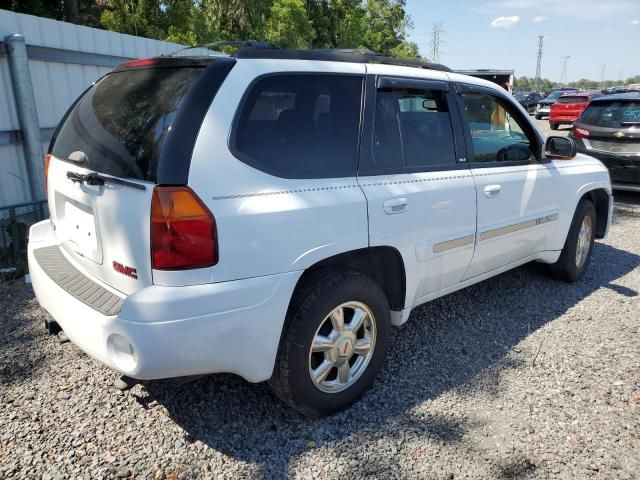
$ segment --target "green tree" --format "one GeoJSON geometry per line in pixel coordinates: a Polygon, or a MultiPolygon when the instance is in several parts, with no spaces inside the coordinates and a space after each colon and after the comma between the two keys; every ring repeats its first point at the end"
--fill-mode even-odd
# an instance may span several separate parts
{"type": "Polygon", "coordinates": [[[164,39],[167,31],[162,28],[164,23],[162,18],[164,14],[160,7],[160,3],[156,0],[110,0],[100,17],[100,22],[106,29],[138,36],[157,39],[164,39]]]}
{"type": "Polygon", "coordinates": [[[406,15],[404,8],[405,4],[405,0],[367,0],[365,6],[366,11],[365,22],[367,27],[364,33],[364,45],[372,50],[385,55],[391,55],[394,49],[401,45],[405,39],[406,29],[412,27],[410,20],[406,15]]]}
{"type": "Polygon", "coordinates": [[[315,32],[309,19],[305,5],[304,0],[274,0],[265,27],[265,38],[270,41],[276,43],[285,48],[309,48],[315,37],[315,32]]]}

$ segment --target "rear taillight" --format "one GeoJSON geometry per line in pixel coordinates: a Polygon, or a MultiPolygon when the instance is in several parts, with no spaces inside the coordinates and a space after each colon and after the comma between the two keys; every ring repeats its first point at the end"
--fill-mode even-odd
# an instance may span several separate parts
{"type": "Polygon", "coordinates": [[[590,131],[586,129],[578,127],[574,127],[573,133],[575,138],[588,138],[590,135],[590,131]]]}
{"type": "Polygon", "coordinates": [[[51,159],[51,155],[47,154],[44,158],[44,175],[45,185],[44,183],[45,191],[45,196],[48,192],[48,172],[51,159]]]}
{"type": "Polygon", "coordinates": [[[152,268],[160,270],[175,270],[210,267],[218,263],[218,247],[216,226],[214,216],[189,187],[168,187],[156,186],[153,191],[151,210],[151,244],[152,268]]]}

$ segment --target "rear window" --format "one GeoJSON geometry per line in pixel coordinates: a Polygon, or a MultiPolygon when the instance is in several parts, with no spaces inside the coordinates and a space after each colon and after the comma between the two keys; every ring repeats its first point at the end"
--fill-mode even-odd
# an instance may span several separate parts
{"type": "Polygon", "coordinates": [[[563,103],[567,104],[578,103],[584,103],[588,101],[588,97],[582,96],[561,96],[557,101],[557,103],[563,103]]]}
{"type": "Polygon", "coordinates": [[[57,133],[51,153],[58,158],[67,161],[73,152],[82,152],[84,156],[76,154],[73,158],[85,158],[79,165],[95,171],[115,176],[155,182],[161,148],[182,101],[193,82],[202,72],[203,68],[156,68],[152,69],[134,69],[109,74],[104,77],[81,98],[69,114],[57,133]]]}
{"type": "Polygon", "coordinates": [[[618,128],[627,124],[640,124],[640,101],[634,102],[627,102],[613,101],[611,102],[600,102],[591,104],[582,115],[580,122],[594,126],[614,128],[618,128]]]}
{"type": "Polygon", "coordinates": [[[285,178],[331,178],[355,176],[356,169],[362,87],[363,79],[359,76],[293,74],[265,76],[253,84],[246,97],[236,120],[232,135],[231,148],[235,156],[245,163],[270,174],[285,178]]]}

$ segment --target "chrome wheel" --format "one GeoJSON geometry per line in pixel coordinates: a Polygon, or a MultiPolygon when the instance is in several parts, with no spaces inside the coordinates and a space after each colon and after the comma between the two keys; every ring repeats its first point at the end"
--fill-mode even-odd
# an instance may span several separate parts
{"type": "Polygon", "coordinates": [[[358,302],[347,302],[337,307],[324,318],[316,332],[309,353],[309,373],[314,384],[319,390],[329,393],[334,393],[342,391],[354,384],[366,369],[373,354],[376,338],[376,326],[375,319],[371,311],[365,304],[358,302]]]}
{"type": "Polygon", "coordinates": [[[578,268],[581,268],[584,264],[587,258],[591,244],[593,226],[591,216],[585,216],[581,225],[578,235],[575,261],[578,268]]]}

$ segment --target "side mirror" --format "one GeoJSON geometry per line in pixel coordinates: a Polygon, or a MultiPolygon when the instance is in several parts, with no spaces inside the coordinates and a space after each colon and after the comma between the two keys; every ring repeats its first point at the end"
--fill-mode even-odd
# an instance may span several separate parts
{"type": "Polygon", "coordinates": [[[544,152],[546,157],[551,159],[570,160],[576,156],[577,150],[576,145],[573,139],[567,137],[555,136],[549,136],[546,141],[544,152]]]}

